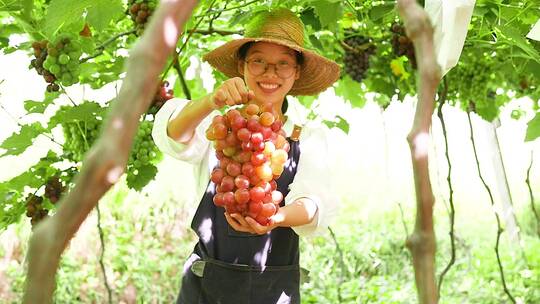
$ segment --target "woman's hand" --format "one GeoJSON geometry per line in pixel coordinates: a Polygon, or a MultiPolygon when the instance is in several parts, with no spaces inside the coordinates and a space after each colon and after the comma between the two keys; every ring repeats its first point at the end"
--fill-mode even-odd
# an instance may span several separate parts
{"type": "Polygon", "coordinates": [[[238,77],[234,77],[225,81],[211,94],[209,99],[211,104],[214,109],[219,109],[226,105],[231,106],[246,103],[255,97],[254,92],[248,89],[242,78],[238,77]]]}
{"type": "Polygon", "coordinates": [[[234,229],[238,231],[261,235],[266,233],[279,226],[278,223],[278,217],[275,215],[271,217],[268,225],[266,226],[261,225],[256,221],[252,218],[248,216],[244,217],[238,213],[229,214],[225,213],[225,217],[228,223],[234,229]]]}

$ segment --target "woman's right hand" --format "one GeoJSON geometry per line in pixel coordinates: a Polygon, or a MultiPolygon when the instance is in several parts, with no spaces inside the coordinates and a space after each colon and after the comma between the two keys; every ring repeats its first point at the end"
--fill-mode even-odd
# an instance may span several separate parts
{"type": "Polygon", "coordinates": [[[248,102],[254,98],[254,93],[251,89],[250,91],[245,84],[243,79],[239,77],[234,77],[223,82],[210,96],[210,100],[211,106],[215,109],[219,109],[225,106],[225,105],[232,106],[239,104],[243,104],[248,102]]]}

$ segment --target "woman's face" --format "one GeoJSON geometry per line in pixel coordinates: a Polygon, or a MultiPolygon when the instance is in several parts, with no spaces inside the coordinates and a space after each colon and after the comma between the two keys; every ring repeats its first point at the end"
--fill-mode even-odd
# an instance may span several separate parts
{"type": "Polygon", "coordinates": [[[247,85],[255,93],[255,103],[262,105],[272,103],[275,108],[280,108],[285,97],[291,89],[295,81],[300,76],[299,67],[296,67],[296,52],[288,47],[272,43],[264,42],[256,42],[248,50],[245,60],[239,62],[239,69],[247,85]],[[264,71],[265,62],[267,65],[266,71],[264,71]]]}

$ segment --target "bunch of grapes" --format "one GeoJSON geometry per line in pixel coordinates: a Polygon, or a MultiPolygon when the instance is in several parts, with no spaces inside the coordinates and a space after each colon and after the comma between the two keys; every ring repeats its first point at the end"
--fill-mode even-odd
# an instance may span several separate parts
{"type": "Polygon", "coordinates": [[[77,40],[76,36],[65,34],[57,37],[53,42],[48,44],[47,53],[49,54],[42,65],[53,74],[57,80],[65,86],[69,86],[77,83],[80,72],[80,66],[79,59],[82,54],[81,43],[77,40]]]}
{"type": "Polygon", "coordinates": [[[393,33],[391,41],[393,51],[396,56],[406,56],[410,62],[413,68],[416,69],[417,65],[414,48],[412,41],[406,36],[405,29],[402,24],[396,23],[392,23],[390,30],[393,33]]]}
{"type": "Polygon", "coordinates": [[[61,181],[58,176],[54,176],[54,177],[49,178],[46,184],[45,188],[45,192],[44,196],[47,198],[54,204],[59,200],[61,196],[65,189],[61,181]]]}
{"type": "Polygon", "coordinates": [[[65,123],[61,123],[64,133],[65,142],[63,146],[66,157],[71,160],[77,162],[82,161],[84,155],[89,149],[98,137],[101,124],[101,121],[97,120],[93,121],[78,121],[65,123]]]}
{"type": "Polygon", "coordinates": [[[371,55],[375,53],[375,46],[370,42],[369,38],[362,36],[352,36],[345,39],[344,42],[348,47],[345,48],[345,56],[344,58],[345,72],[351,76],[351,78],[358,82],[362,82],[369,67],[369,60],[371,55]]]}
{"type": "Polygon", "coordinates": [[[79,59],[82,54],[81,45],[73,35],[59,35],[53,42],[45,40],[41,41],[36,41],[32,43],[34,54],[36,58],[31,61],[31,66],[36,69],[39,75],[43,75],[44,79],[48,84],[47,91],[52,92],[60,90],[57,81],[66,86],[70,86],[78,81],[79,72],[79,59]]]}
{"type": "Polygon", "coordinates": [[[174,92],[173,90],[169,88],[169,82],[167,81],[162,81],[159,85],[154,96],[153,102],[148,111],[148,113],[153,114],[157,113],[158,110],[162,107],[165,102],[173,98],[174,98],[174,92]]]}
{"type": "Polygon", "coordinates": [[[31,218],[31,222],[32,226],[33,227],[43,219],[47,217],[48,215],[48,210],[43,208],[43,199],[41,196],[37,196],[33,194],[31,194],[27,197],[26,202],[26,213],[27,217],[31,218]]]}
{"type": "MultiPolygon", "coordinates": [[[[485,102],[490,92],[489,93],[490,76],[492,72],[492,66],[483,59],[477,59],[472,56],[465,55],[463,59],[467,58],[467,61],[461,61],[453,70],[449,78],[451,79],[455,79],[455,83],[458,84],[459,99],[463,101],[470,100],[479,103],[485,102]]],[[[491,90],[491,94],[495,93],[491,90]]]]}
{"type": "Polygon", "coordinates": [[[145,28],[146,24],[153,12],[156,6],[156,2],[149,0],[129,0],[128,3],[129,10],[129,14],[135,25],[138,35],[141,35],[145,28]]]}
{"type": "Polygon", "coordinates": [[[57,79],[49,69],[47,69],[51,67],[47,64],[48,68],[46,68],[44,64],[48,57],[48,47],[49,43],[46,39],[42,41],[36,41],[32,43],[32,47],[34,51],[35,60],[33,58],[31,62],[31,66],[36,70],[38,74],[43,76],[45,80],[48,84],[47,89],[48,92],[59,91],[60,87],[55,82],[57,79]]]}
{"type": "Polygon", "coordinates": [[[225,208],[227,213],[240,213],[244,216],[250,216],[262,225],[268,225],[270,217],[276,213],[283,198],[283,194],[278,190],[276,180],[282,174],[290,147],[282,127],[282,122],[276,119],[272,113],[267,111],[261,113],[258,105],[250,104],[240,109],[231,109],[224,115],[216,115],[206,133],[206,137],[214,143],[219,164],[211,174],[211,180],[216,186],[216,193],[213,198],[214,204],[225,208]]]}
{"type": "Polygon", "coordinates": [[[151,136],[153,126],[153,122],[149,121],[143,121],[140,125],[134,140],[134,144],[129,157],[127,171],[127,177],[128,181],[137,178],[141,168],[152,163],[157,161],[160,153],[151,136]]]}

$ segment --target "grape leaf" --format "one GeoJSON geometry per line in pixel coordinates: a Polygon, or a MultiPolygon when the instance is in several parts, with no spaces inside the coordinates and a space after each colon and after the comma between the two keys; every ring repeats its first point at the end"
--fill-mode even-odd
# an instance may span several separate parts
{"type": "Polygon", "coordinates": [[[147,164],[138,169],[138,175],[128,175],[127,180],[127,184],[129,188],[139,191],[143,189],[149,182],[153,180],[157,172],[157,168],[151,164],[147,164]]]}
{"type": "Polygon", "coordinates": [[[124,9],[121,0],[95,0],[91,7],[88,10],[87,20],[90,25],[94,27],[98,31],[102,31],[109,25],[111,21],[117,18],[122,16],[124,9]]]}
{"type": "Polygon", "coordinates": [[[366,101],[364,97],[364,93],[360,83],[353,80],[350,76],[346,75],[342,79],[338,81],[335,87],[335,91],[337,95],[343,97],[346,101],[350,102],[353,107],[362,108],[365,104],[366,101]]]}
{"type": "Polygon", "coordinates": [[[536,115],[533,119],[529,121],[527,125],[528,125],[526,133],[525,141],[532,141],[540,137],[540,112],[536,114],[536,115]]]}
{"type": "Polygon", "coordinates": [[[388,3],[384,4],[373,7],[369,13],[370,17],[371,17],[371,21],[376,21],[382,18],[386,15],[390,13],[394,10],[395,4],[393,3],[388,3]]]}
{"type": "Polygon", "coordinates": [[[336,127],[342,130],[347,134],[349,133],[350,126],[348,122],[342,117],[338,115],[338,116],[335,117],[339,120],[337,121],[332,121],[324,120],[323,123],[327,125],[330,128],[336,127]]]}
{"type": "Polygon", "coordinates": [[[23,125],[21,129],[18,133],[13,134],[5,140],[0,146],[0,148],[4,149],[7,151],[0,156],[14,155],[18,155],[24,152],[34,141],[36,137],[46,130],[39,123],[34,123],[30,125],[23,125]]]}
{"type": "Polygon", "coordinates": [[[80,0],[76,1],[68,0],[51,0],[46,12],[44,28],[45,33],[52,36],[63,26],[68,25],[77,21],[80,21],[85,10],[93,4],[94,0],[80,0]]]}
{"type": "Polygon", "coordinates": [[[321,24],[319,20],[315,15],[313,8],[310,7],[301,12],[301,16],[300,17],[303,23],[307,26],[311,26],[314,31],[319,31],[321,28],[321,24]]]}
{"type": "Polygon", "coordinates": [[[72,107],[62,108],[58,110],[55,114],[50,120],[48,124],[48,129],[50,130],[60,123],[67,123],[77,121],[85,121],[87,122],[96,120],[96,117],[103,117],[106,108],[102,108],[98,103],[92,102],[86,102],[79,105],[72,107]]]}
{"type": "Polygon", "coordinates": [[[540,55],[527,41],[521,33],[517,30],[511,27],[503,27],[501,28],[496,28],[497,32],[501,34],[500,36],[504,37],[508,40],[509,44],[514,45],[520,48],[532,59],[540,63],[540,55]]]}
{"type": "Polygon", "coordinates": [[[25,110],[29,113],[40,113],[42,114],[45,110],[60,94],[59,92],[53,92],[51,93],[46,93],[45,99],[42,101],[38,101],[28,100],[24,102],[24,106],[25,110]]]}
{"type": "Polygon", "coordinates": [[[318,0],[312,2],[315,12],[319,18],[321,25],[326,28],[330,30],[334,30],[337,26],[337,22],[341,17],[343,13],[343,10],[341,5],[341,1],[328,1],[318,0]]]}

